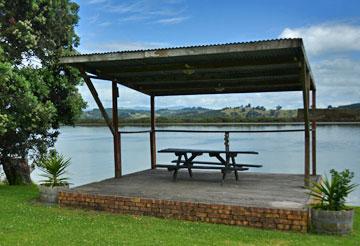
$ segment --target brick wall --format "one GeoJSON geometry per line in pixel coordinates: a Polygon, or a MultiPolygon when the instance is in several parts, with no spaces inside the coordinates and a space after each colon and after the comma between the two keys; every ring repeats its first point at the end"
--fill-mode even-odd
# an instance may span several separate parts
{"type": "Polygon", "coordinates": [[[69,192],[59,192],[59,202],[60,206],[65,207],[81,208],[125,214],[144,215],[185,220],[234,225],[248,226],[260,228],[297,231],[306,232],[308,223],[308,211],[264,208],[244,207],[233,205],[208,204],[202,203],[177,201],[161,200],[138,198],[84,194],[69,192]]]}

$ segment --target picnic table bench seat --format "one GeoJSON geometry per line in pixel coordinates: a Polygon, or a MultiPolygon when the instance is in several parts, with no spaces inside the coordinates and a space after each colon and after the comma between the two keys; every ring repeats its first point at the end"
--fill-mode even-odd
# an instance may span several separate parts
{"type": "MultiPolygon", "coordinates": [[[[181,165],[177,167],[176,165],[162,164],[157,164],[157,167],[166,168],[168,168],[169,171],[172,171],[176,169],[188,169],[189,167],[190,166],[181,165]]],[[[192,166],[191,169],[201,169],[218,170],[224,170],[226,169],[225,167],[209,166],[192,166]]],[[[231,167],[227,169],[233,171],[235,170],[242,171],[244,171],[250,169],[248,168],[235,167],[231,167]]]]}
{"type": "MultiPolygon", "coordinates": [[[[196,164],[213,165],[224,165],[220,162],[203,161],[193,161],[190,163],[196,164]]],[[[239,164],[231,164],[238,167],[248,167],[261,168],[262,166],[263,165],[253,164],[243,164],[237,163],[239,164]]],[[[170,162],[174,163],[176,163],[179,161],[177,160],[174,160],[170,162]]],[[[181,160],[180,163],[184,163],[187,161],[181,160]]]]}

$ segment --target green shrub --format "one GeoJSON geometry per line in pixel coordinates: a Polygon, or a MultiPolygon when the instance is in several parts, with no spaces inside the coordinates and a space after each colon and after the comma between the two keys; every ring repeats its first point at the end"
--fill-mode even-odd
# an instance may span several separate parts
{"type": "Polygon", "coordinates": [[[70,158],[66,159],[63,155],[59,154],[56,150],[50,150],[48,154],[43,156],[39,161],[37,165],[42,172],[41,176],[47,178],[44,180],[40,181],[42,185],[54,187],[55,186],[64,186],[69,184],[68,182],[69,178],[67,177],[63,177],[63,176],[66,172],[66,170],[70,164],[70,158]]]}
{"type": "Polygon", "coordinates": [[[330,181],[326,175],[322,183],[312,182],[313,186],[309,188],[310,190],[310,195],[319,200],[319,203],[313,207],[318,208],[325,210],[330,210],[337,211],[346,209],[345,202],[346,197],[357,187],[357,184],[352,184],[351,181],[354,176],[354,172],[351,172],[347,169],[341,172],[337,172],[336,170],[332,169],[330,171],[331,175],[331,179],[330,181]]]}

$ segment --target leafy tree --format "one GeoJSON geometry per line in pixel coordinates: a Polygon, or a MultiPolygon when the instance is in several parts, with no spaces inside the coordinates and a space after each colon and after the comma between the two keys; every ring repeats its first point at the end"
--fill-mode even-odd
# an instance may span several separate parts
{"type": "Polygon", "coordinates": [[[72,124],[80,115],[85,104],[76,88],[81,82],[79,72],[75,69],[57,64],[60,56],[76,53],[75,48],[79,43],[79,38],[76,34],[74,28],[78,21],[78,5],[68,0],[40,0],[26,1],[16,0],[8,1],[0,0],[0,163],[3,167],[9,184],[30,183],[30,172],[26,161],[17,161],[29,158],[35,159],[46,153],[48,147],[53,146],[59,133],[58,129],[61,124],[72,124]]]}

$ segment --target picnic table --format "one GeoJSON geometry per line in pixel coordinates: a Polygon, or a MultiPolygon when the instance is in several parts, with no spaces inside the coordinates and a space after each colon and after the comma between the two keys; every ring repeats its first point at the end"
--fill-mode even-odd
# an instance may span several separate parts
{"type": "Polygon", "coordinates": [[[211,150],[193,149],[171,148],[167,148],[158,151],[158,153],[174,153],[177,159],[172,161],[173,164],[158,164],[157,167],[162,168],[166,168],[170,171],[174,171],[173,175],[173,179],[176,180],[178,171],[180,169],[188,169],[188,172],[191,178],[192,176],[192,169],[200,169],[221,170],[222,174],[222,180],[224,181],[227,173],[234,171],[235,179],[238,180],[238,171],[245,171],[252,167],[259,168],[263,165],[245,164],[236,163],[236,159],[237,155],[242,154],[252,154],[256,155],[259,153],[255,151],[244,151],[222,150],[211,150]],[[216,159],[216,161],[194,161],[197,157],[202,155],[207,153],[211,157],[216,159]]]}

